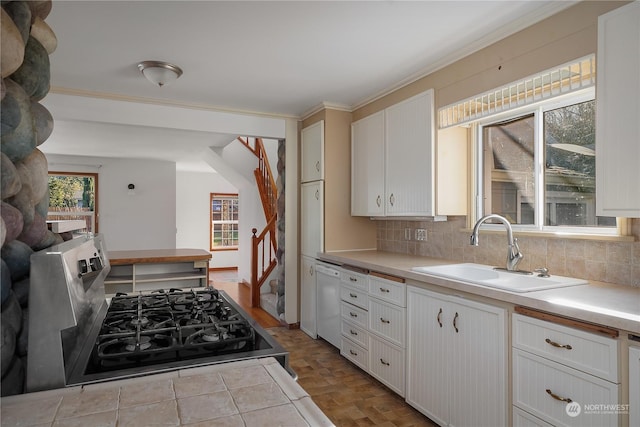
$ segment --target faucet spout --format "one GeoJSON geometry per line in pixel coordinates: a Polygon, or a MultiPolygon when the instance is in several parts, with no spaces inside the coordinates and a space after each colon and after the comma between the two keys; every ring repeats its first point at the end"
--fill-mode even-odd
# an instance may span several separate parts
{"type": "Polygon", "coordinates": [[[518,264],[524,256],[521,252],[517,243],[517,239],[513,237],[513,233],[511,225],[507,219],[502,216],[495,214],[489,214],[478,220],[474,226],[473,231],[470,237],[470,244],[474,246],[479,246],[479,229],[482,224],[491,219],[495,219],[501,222],[505,226],[507,233],[507,241],[508,246],[507,251],[506,270],[511,271],[516,271],[518,264]]]}

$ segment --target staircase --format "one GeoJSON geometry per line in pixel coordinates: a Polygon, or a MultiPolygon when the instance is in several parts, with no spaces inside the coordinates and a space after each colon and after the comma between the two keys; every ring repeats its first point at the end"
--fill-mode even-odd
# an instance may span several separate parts
{"type": "Polygon", "coordinates": [[[276,292],[277,288],[277,281],[278,280],[274,279],[269,282],[270,292],[260,294],[260,307],[267,312],[276,319],[280,319],[277,312],[277,296],[276,292]]]}
{"type": "MultiPolygon", "coordinates": [[[[252,146],[249,138],[241,138],[237,139],[258,158],[258,166],[255,170],[254,174],[263,209],[267,223],[263,230],[257,235],[258,229],[252,228],[252,242],[251,277],[251,307],[261,307],[261,302],[260,288],[277,265],[276,257],[277,247],[276,231],[277,205],[277,190],[274,178],[269,165],[262,139],[254,138],[254,145],[252,146]]],[[[274,308],[273,313],[274,317],[278,318],[275,308],[275,302],[273,302],[274,308]]]]}

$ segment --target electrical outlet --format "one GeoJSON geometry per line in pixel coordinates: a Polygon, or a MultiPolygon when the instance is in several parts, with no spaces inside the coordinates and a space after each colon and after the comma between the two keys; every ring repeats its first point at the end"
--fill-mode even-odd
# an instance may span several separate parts
{"type": "Polygon", "coordinates": [[[426,229],[416,229],[415,232],[415,240],[422,241],[426,241],[427,239],[427,234],[426,229]]]}
{"type": "Polygon", "coordinates": [[[411,240],[411,229],[409,228],[405,228],[404,231],[404,239],[407,240],[411,240]]]}

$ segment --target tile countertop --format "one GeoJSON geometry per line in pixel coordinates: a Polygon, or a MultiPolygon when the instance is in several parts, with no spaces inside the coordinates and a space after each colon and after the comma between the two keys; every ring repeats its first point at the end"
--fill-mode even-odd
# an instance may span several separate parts
{"type": "Polygon", "coordinates": [[[193,427],[206,426],[252,427],[284,425],[289,426],[334,426],[331,422],[274,358],[264,358],[225,363],[135,378],[5,397],[0,400],[1,408],[2,426],[48,426],[52,427],[89,426],[181,426],[188,425],[193,427]]]}
{"type": "Polygon", "coordinates": [[[388,274],[419,282],[424,282],[454,291],[458,291],[506,302],[606,326],[640,335],[640,288],[615,285],[599,282],[592,282],[588,284],[555,289],[522,293],[513,292],[419,273],[412,271],[412,267],[452,264],[456,262],[432,258],[371,250],[365,251],[318,253],[318,259],[338,264],[344,264],[388,274]]]}

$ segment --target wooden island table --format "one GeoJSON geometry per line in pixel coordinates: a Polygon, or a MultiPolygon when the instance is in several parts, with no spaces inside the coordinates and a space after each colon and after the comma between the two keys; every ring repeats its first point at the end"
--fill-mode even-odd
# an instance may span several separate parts
{"type": "Polygon", "coordinates": [[[210,252],[200,249],[151,249],[147,250],[131,250],[109,251],[108,256],[111,267],[111,271],[105,280],[105,293],[111,295],[117,292],[134,293],[170,288],[184,288],[205,287],[209,285],[209,261],[212,256],[210,252]]]}

